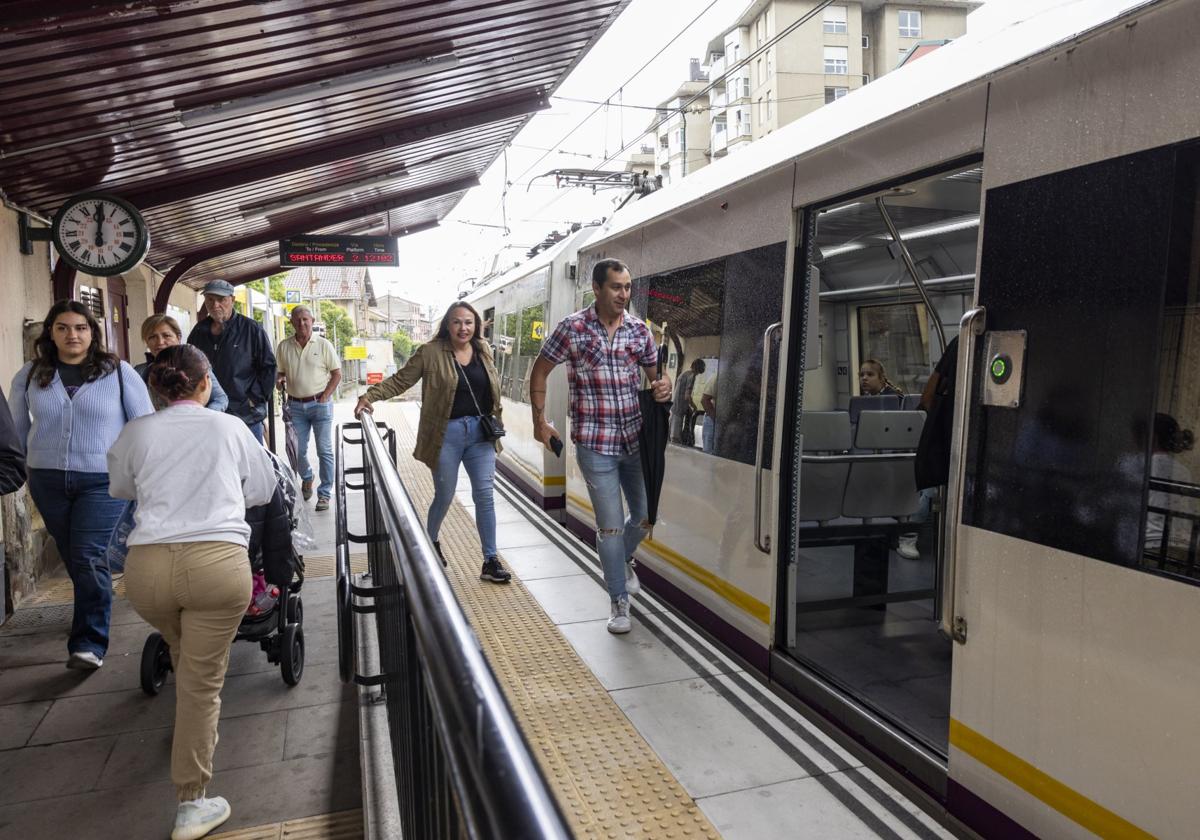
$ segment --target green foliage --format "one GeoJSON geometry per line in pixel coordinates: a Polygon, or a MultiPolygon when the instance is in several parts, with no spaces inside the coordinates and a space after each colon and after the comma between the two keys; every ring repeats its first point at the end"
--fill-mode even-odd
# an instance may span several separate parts
{"type": "Polygon", "coordinates": [[[415,348],[411,337],[405,330],[397,330],[390,335],[393,345],[393,351],[395,362],[398,366],[405,364],[411,358],[415,348]]]}
{"type": "Polygon", "coordinates": [[[352,343],[357,334],[349,315],[344,308],[325,300],[320,300],[319,303],[321,315],[320,319],[325,325],[325,337],[335,344],[340,359],[344,348],[352,343]]]}
{"type": "Polygon", "coordinates": [[[521,312],[520,327],[519,353],[522,358],[534,359],[540,351],[543,342],[543,338],[535,338],[533,333],[535,324],[540,324],[541,335],[545,336],[545,305],[540,303],[526,308],[521,312]]]}

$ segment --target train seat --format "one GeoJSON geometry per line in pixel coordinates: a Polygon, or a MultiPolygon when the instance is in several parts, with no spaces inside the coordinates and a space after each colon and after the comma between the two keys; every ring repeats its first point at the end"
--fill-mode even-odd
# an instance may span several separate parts
{"type": "Polygon", "coordinates": [[[918,411],[921,398],[921,393],[904,395],[901,402],[901,410],[908,411],[918,411]]]}
{"type": "Polygon", "coordinates": [[[864,411],[876,411],[897,410],[901,409],[901,398],[897,395],[881,395],[860,395],[851,397],[849,401],[849,421],[852,426],[858,423],[860,414],[864,411]]]}
{"type": "MultiPolygon", "coordinates": [[[[842,515],[855,518],[903,518],[913,515],[919,508],[920,495],[915,485],[913,460],[906,458],[892,461],[860,462],[851,464],[842,505],[842,515]]],[[[863,411],[856,428],[854,443],[856,451],[883,453],[913,452],[919,441],[925,418],[923,411],[863,411]]]]}
{"type": "MultiPolygon", "coordinates": [[[[804,464],[801,470],[799,518],[803,521],[813,521],[824,523],[841,516],[842,501],[850,468],[848,463],[827,463],[811,462],[804,464]]],[[[851,431],[848,413],[839,411],[824,412],[803,412],[801,422],[803,438],[803,453],[808,454],[844,454],[851,448],[851,431]]]]}

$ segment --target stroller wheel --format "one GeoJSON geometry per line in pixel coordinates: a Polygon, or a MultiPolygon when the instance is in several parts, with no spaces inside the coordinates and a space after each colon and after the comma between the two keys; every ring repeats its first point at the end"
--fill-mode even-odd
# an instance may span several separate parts
{"type": "Polygon", "coordinates": [[[299,624],[288,624],[284,631],[280,640],[280,653],[282,677],[286,684],[293,686],[298,684],[302,675],[304,664],[304,643],[303,630],[299,624]]]}
{"type": "Polygon", "coordinates": [[[143,647],[140,669],[140,681],[142,690],[149,696],[157,696],[165,683],[167,675],[172,669],[169,647],[162,635],[156,632],[149,635],[143,647]]]}
{"type": "Polygon", "coordinates": [[[288,598],[287,605],[287,613],[286,617],[289,624],[294,624],[301,625],[303,622],[303,603],[300,595],[296,593],[292,593],[288,598]]]}

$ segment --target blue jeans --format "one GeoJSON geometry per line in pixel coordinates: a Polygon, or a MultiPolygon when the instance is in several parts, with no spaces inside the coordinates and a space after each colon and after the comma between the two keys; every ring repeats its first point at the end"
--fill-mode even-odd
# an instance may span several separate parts
{"type": "Polygon", "coordinates": [[[715,453],[715,438],[716,428],[715,419],[711,416],[705,413],[702,426],[702,448],[703,452],[711,454],[715,453]]]}
{"type": "Polygon", "coordinates": [[[74,586],[74,615],[68,646],[69,653],[89,652],[103,658],[108,648],[112,597],[110,570],[106,558],[106,546],[126,503],[108,496],[108,474],[42,469],[34,469],[30,472],[29,487],[34,502],[41,513],[74,586]]]}
{"type": "Polygon", "coordinates": [[[314,400],[309,402],[290,401],[292,423],[297,435],[297,448],[301,479],[307,481],[313,480],[313,471],[308,458],[310,430],[315,436],[319,463],[319,475],[320,481],[317,491],[318,498],[330,499],[332,494],[334,466],[334,457],[332,441],[333,411],[333,401],[322,403],[314,400]]]}
{"type": "Polygon", "coordinates": [[[264,425],[263,421],[259,421],[249,425],[249,429],[254,435],[260,444],[264,442],[264,425]]]}
{"type": "Polygon", "coordinates": [[[493,492],[496,453],[494,443],[484,438],[478,417],[468,416],[449,420],[445,433],[437,465],[433,472],[435,495],[427,515],[427,532],[432,540],[438,541],[440,526],[454,498],[460,463],[465,467],[471,483],[477,527],[485,560],[496,556],[496,521],[493,492]]]}
{"type": "Polygon", "coordinates": [[[646,495],[639,452],[620,455],[606,455],[576,444],[578,463],[585,479],[595,515],[597,531],[597,548],[610,598],[614,601],[626,594],[626,560],[631,557],[648,532],[646,495]],[[629,510],[629,517],[625,517],[622,502],[622,491],[629,510]]]}

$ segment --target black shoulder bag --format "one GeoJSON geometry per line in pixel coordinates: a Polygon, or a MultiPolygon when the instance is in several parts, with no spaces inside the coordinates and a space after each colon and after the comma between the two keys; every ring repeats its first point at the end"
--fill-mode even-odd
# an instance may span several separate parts
{"type": "Polygon", "coordinates": [[[500,419],[494,416],[484,414],[475,395],[465,371],[455,357],[454,362],[463,381],[467,386],[477,410],[481,429],[486,440],[491,441],[497,441],[506,434],[500,419]]]}

